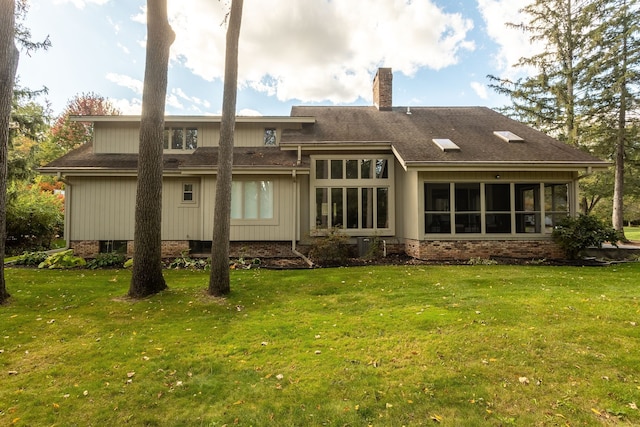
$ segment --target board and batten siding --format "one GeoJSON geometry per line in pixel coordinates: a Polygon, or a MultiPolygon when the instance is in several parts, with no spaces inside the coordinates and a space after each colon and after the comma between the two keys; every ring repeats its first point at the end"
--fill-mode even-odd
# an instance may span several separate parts
{"type": "Polygon", "coordinates": [[[96,123],[94,126],[94,145],[93,149],[96,154],[115,153],[124,153],[129,154],[138,153],[139,141],[139,123],[121,123],[116,125],[110,124],[96,123]]]}
{"type": "MultiPolygon", "coordinates": [[[[73,189],[67,213],[71,217],[69,235],[71,240],[133,240],[135,224],[135,208],[136,178],[114,177],[103,178],[99,177],[85,178],[76,177],[69,180],[73,189]]],[[[198,240],[201,233],[201,211],[199,203],[186,206],[182,203],[182,183],[187,181],[199,187],[198,180],[188,180],[165,178],[163,187],[162,240],[198,240]]]]}

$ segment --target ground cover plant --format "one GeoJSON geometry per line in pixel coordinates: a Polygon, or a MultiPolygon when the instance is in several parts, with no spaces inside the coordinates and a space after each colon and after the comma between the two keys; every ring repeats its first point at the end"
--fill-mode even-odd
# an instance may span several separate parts
{"type": "Polygon", "coordinates": [[[0,425],[263,426],[394,426],[409,425],[477,426],[640,425],[640,315],[639,264],[630,263],[605,267],[569,267],[481,265],[438,266],[389,266],[281,271],[254,269],[231,271],[231,296],[222,300],[206,296],[207,271],[164,270],[169,290],[137,302],[125,298],[131,273],[127,270],[70,270],[6,269],[12,300],[0,309],[0,425]]]}

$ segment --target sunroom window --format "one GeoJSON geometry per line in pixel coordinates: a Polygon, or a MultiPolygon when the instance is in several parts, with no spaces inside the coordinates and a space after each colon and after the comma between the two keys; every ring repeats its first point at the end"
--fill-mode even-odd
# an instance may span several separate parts
{"type": "Polygon", "coordinates": [[[538,234],[551,233],[553,226],[569,214],[569,192],[567,183],[460,183],[426,182],[424,186],[424,226],[426,234],[465,234],[469,233],[502,234],[538,234]]]}
{"type": "Polygon", "coordinates": [[[392,228],[391,207],[392,195],[392,182],[390,169],[392,165],[391,157],[358,158],[356,157],[343,159],[327,158],[313,159],[312,184],[313,188],[312,205],[313,222],[318,230],[336,227],[355,232],[379,230],[388,230],[392,228]]]}

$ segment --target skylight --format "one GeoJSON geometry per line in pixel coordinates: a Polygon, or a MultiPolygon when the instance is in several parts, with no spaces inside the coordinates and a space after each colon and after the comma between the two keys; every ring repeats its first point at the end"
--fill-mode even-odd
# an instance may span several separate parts
{"type": "Polygon", "coordinates": [[[432,139],[432,140],[441,150],[445,152],[450,151],[460,151],[460,147],[455,144],[454,142],[449,139],[432,139]]]}
{"type": "Polygon", "coordinates": [[[524,142],[524,139],[513,133],[509,131],[493,131],[494,135],[495,135],[507,142],[511,143],[524,142]]]}

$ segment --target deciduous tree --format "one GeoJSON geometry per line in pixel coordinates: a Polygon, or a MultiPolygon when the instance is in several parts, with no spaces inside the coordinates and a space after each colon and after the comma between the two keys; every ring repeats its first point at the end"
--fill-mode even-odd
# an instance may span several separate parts
{"type": "Polygon", "coordinates": [[[19,57],[19,52],[14,41],[15,29],[15,0],[0,0],[0,303],[4,303],[9,297],[6,287],[4,269],[4,265],[6,234],[6,204],[8,148],[10,131],[10,121],[14,86],[19,57]]]}
{"type": "Polygon", "coordinates": [[[230,290],[229,255],[231,201],[233,154],[236,110],[238,63],[238,48],[243,4],[243,0],[232,0],[226,39],[224,88],[222,117],[219,144],[218,166],[216,180],[216,188],[212,253],[212,263],[208,291],[210,295],[220,296],[228,294],[230,290]]]}
{"type": "Polygon", "coordinates": [[[168,21],[167,10],[167,0],[147,0],[147,36],[146,58],[139,143],[138,172],[135,214],[134,247],[134,260],[132,278],[130,283],[129,296],[136,298],[141,298],[164,290],[167,286],[162,273],[161,240],[162,184],[163,176],[163,143],[164,121],[170,47],[176,36],[168,21]]]}

